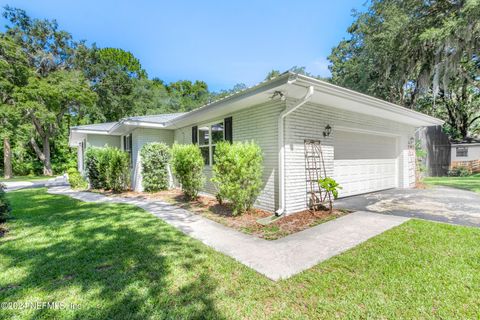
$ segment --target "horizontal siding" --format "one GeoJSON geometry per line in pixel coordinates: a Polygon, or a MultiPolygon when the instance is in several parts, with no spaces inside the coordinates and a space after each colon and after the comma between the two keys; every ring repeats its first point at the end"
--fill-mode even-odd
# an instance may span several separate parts
{"type": "MultiPolygon", "coordinates": [[[[254,106],[224,117],[231,116],[233,125],[233,141],[254,141],[261,147],[264,158],[264,167],[262,179],[264,185],[261,193],[257,199],[255,206],[262,209],[270,211],[274,211],[277,207],[278,199],[276,190],[278,185],[276,169],[278,161],[278,130],[277,126],[278,116],[285,107],[285,103],[281,101],[276,101],[254,106]]],[[[191,143],[191,129],[193,125],[201,126],[219,119],[211,119],[211,120],[195,124],[175,130],[174,138],[176,143],[191,143]]],[[[212,194],[216,194],[216,188],[210,180],[212,176],[212,172],[211,167],[205,166],[204,173],[206,177],[206,182],[202,191],[212,194]]]]}
{"type": "MultiPolygon", "coordinates": [[[[307,187],[305,171],[304,139],[321,140],[326,172],[327,176],[334,177],[335,135],[337,126],[369,131],[379,131],[402,136],[396,147],[396,157],[403,162],[400,169],[405,175],[399,175],[401,187],[405,180],[409,185],[412,178],[409,172],[411,165],[403,152],[407,147],[408,136],[413,135],[414,127],[379,118],[311,103],[308,103],[290,114],[285,121],[285,150],[286,202],[287,214],[303,210],[307,207],[307,187]],[[331,136],[323,138],[324,127],[328,124],[332,127],[331,136]]],[[[291,106],[296,102],[288,101],[287,105],[291,106]]]]}
{"type": "Polygon", "coordinates": [[[87,141],[87,147],[104,147],[108,146],[113,147],[120,148],[120,140],[121,142],[120,136],[106,135],[91,134],[87,134],[86,143],[87,141]]]}

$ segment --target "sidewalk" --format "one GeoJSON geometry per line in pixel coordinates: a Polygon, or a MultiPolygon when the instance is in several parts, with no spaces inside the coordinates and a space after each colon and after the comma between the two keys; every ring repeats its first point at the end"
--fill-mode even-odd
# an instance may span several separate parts
{"type": "Polygon", "coordinates": [[[48,179],[32,181],[6,181],[2,182],[6,187],[6,192],[27,188],[53,187],[54,186],[67,186],[68,184],[66,176],[59,176],[48,179]]]}
{"type": "Polygon", "coordinates": [[[198,215],[160,201],[126,198],[113,198],[94,193],[74,191],[67,187],[50,187],[48,193],[66,195],[76,199],[88,202],[128,203],[144,209],[190,236],[246,265],[273,280],[285,279],[349,249],[375,236],[408,220],[409,218],[359,211],[336,219],[274,241],[265,240],[241,233],[198,215]]]}

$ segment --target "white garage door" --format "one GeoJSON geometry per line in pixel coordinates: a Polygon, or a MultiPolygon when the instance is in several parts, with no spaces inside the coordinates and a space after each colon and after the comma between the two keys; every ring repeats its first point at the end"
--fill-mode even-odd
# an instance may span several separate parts
{"type": "Polygon", "coordinates": [[[340,198],[341,197],[381,190],[396,187],[396,138],[383,136],[341,131],[336,131],[334,138],[334,178],[343,188],[339,193],[340,198]]]}

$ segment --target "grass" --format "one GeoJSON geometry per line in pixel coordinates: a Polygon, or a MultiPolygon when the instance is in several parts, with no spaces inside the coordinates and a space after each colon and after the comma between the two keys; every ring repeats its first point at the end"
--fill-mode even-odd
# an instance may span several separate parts
{"type": "Polygon", "coordinates": [[[227,319],[273,319],[387,318],[392,319],[431,318],[457,319],[476,318],[480,315],[480,229],[413,220],[372,239],[345,253],[331,259],[287,280],[273,282],[235,261],[184,235],[147,212],[129,205],[84,203],[62,196],[46,194],[45,189],[31,189],[8,193],[14,208],[13,219],[8,222],[10,232],[0,240],[0,302],[59,302],[75,304],[76,309],[1,310],[1,319],[188,319],[192,318],[227,319]]]}
{"type": "Polygon", "coordinates": [[[11,182],[28,181],[32,181],[47,180],[51,178],[54,178],[54,176],[15,176],[9,179],[0,178],[0,182],[11,182]]]}
{"type": "Polygon", "coordinates": [[[468,190],[480,193],[480,173],[476,174],[466,177],[429,177],[424,179],[424,182],[429,185],[439,185],[468,190]]]}

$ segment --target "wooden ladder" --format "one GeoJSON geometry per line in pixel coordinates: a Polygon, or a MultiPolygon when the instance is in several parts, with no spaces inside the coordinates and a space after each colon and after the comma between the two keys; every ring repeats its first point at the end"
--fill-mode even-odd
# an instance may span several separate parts
{"type": "Polygon", "coordinates": [[[321,189],[319,185],[318,180],[326,177],[326,172],[320,140],[316,140],[304,139],[305,163],[305,167],[307,187],[307,204],[310,209],[315,211],[324,208],[326,200],[330,198],[330,194],[321,189]]]}

